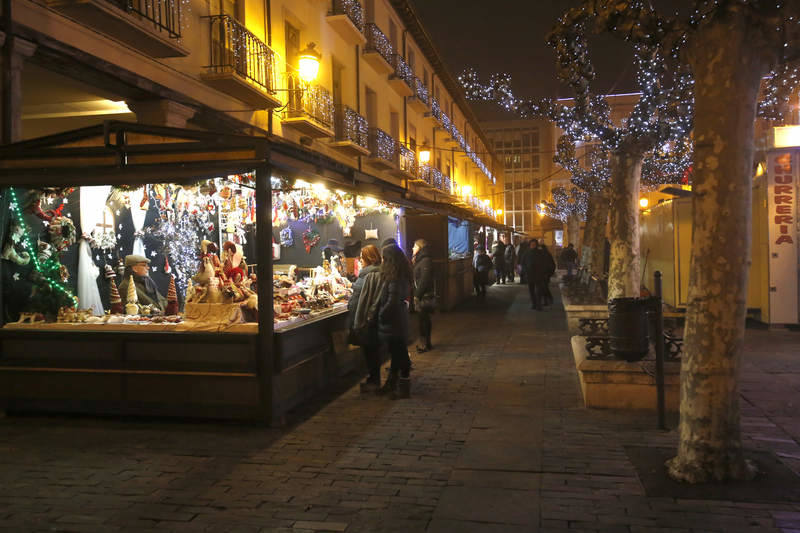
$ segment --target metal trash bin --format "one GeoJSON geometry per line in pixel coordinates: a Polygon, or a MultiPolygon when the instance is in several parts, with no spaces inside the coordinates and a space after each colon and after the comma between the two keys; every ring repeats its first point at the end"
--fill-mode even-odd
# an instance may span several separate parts
{"type": "Polygon", "coordinates": [[[649,298],[616,298],[609,301],[609,309],[608,332],[611,351],[619,358],[631,362],[639,361],[645,357],[649,350],[648,306],[649,298]]]}

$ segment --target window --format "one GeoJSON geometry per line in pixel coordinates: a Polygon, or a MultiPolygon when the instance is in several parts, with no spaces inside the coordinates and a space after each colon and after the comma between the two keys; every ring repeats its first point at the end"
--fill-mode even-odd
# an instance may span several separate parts
{"type": "Polygon", "coordinates": [[[366,113],[366,117],[369,127],[377,127],[377,96],[375,91],[368,87],[365,87],[366,113]]]}
{"type": "Polygon", "coordinates": [[[285,56],[287,65],[297,65],[297,58],[300,48],[300,32],[288,22],[285,23],[285,56]]]}
{"type": "Polygon", "coordinates": [[[535,153],[532,157],[532,163],[531,168],[532,168],[536,170],[540,169],[540,155],[535,153]]]}
{"type": "Polygon", "coordinates": [[[395,53],[400,53],[397,42],[398,36],[398,32],[397,27],[395,23],[392,19],[389,19],[389,35],[388,35],[390,43],[395,53]]]}
{"type": "Polygon", "coordinates": [[[523,134],[522,137],[522,144],[525,146],[530,146],[531,142],[531,135],[529,134],[523,134]]]}
{"type": "Polygon", "coordinates": [[[513,146],[515,147],[519,147],[521,146],[521,142],[520,139],[515,139],[513,142],[513,146]]]}
{"type": "Polygon", "coordinates": [[[523,158],[522,164],[522,168],[527,169],[531,168],[531,158],[527,156],[523,158]]]}
{"type": "Polygon", "coordinates": [[[415,69],[415,54],[413,50],[409,48],[407,52],[407,62],[413,73],[415,69]]]}
{"type": "Polygon", "coordinates": [[[423,68],[423,85],[426,87],[430,86],[429,85],[429,74],[427,68],[423,68]]]}

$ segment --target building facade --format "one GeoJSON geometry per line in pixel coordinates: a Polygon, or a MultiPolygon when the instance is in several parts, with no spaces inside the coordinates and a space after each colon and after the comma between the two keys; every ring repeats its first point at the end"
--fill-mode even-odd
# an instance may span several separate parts
{"type": "Polygon", "coordinates": [[[92,0],[12,0],[12,34],[4,37],[12,59],[7,73],[12,90],[5,96],[4,142],[29,139],[99,123],[108,119],[280,138],[307,151],[327,156],[356,171],[403,189],[409,197],[442,203],[457,203],[490,215],[494,206],[478,198],[493,198],[500,176],[489,145],[452,75],[448,73],[411,5],[405,0],[258,0],[225,0],[210,3],[193,0],[169,0],[163,2],[92,0]],[[301,78],[300,62],[309,52],[318,56],[319,72],[311,82],[301,78]]]}

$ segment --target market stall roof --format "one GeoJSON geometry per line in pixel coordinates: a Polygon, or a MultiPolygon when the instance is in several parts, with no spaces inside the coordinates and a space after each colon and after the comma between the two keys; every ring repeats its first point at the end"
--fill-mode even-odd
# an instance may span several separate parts
{"type": "Polygon", "coordinates": [[[134,185],[166,177],[175,181],[189,180],[200,177],[212,177],[223,173],[239,173],[252,170],[259,165],[263,165],[269,154],[269,144],[266,138],[154,126],[116,121],[108,121],[103,124],[7,145],[0,147],[0,185],[64,186],[125,183],[134,185]]]}

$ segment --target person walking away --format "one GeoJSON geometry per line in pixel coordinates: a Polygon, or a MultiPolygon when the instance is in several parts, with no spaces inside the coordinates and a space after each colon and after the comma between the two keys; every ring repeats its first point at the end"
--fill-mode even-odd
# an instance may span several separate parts
{"type": "Polygon", "coordinates": [[[545,266],[545,276],[542,288],[543,294],[542,303],[546,306],[551,306],[554,302],[552,294],[550,290],[550,279],[555,273],[556,265],[552,255],[544,244],[540,244],[539,248],[542,254],[542,259],[545,266]]]}
{"type": "Polygon", "coordinates": [[[489,281],[489,272],[492,267],[492,262],[483,247],[479,247],[473,259],[474,277],[474,286],[478,299],[485,299],[486,295],[486,287],[489,281]]]}
{"type": "Polygon", "coordinates": [[[531,239],[529,250],[525,255],[525,262],[523,266],[528,284],[531,301],[531,308],[541,312],[542,309],[542,302],[544,295],[544,285],[547,274],[546,259],[543,252],[539,249],[537,239],[531,239]]]}
{"type": "Polygon", "coordinates": [[[578,256],[573,244],[569,243],[567,248],[562,252],[561,256],[561,260],[567,269],[567,278],[572,279],[574,271],[576,267],[578,256]]]}
{"type": "Polygon", "coordinates": [[[389,375],[385,383],[379,390],[379,394],[389,394],[394,398],[408,398],[410,394],[410,371],[411,363],[407,348],[407,341],[409,333],[409,305],[407,299],[411,293],[413,274],[408,259],[398,246],[392,245],[383,248],[380,274],[385,286],[378,304],[378,333],[380,341],[387,345],[391,358],[391,363],[389,375]]]}
{"type": "Polygon", "coordinates": [[[505,245],[502,241],[502,236],[501,239],[495,242],[492,249],[492,258],[495,270],[496,279],[494,283],[499,284],[504,283],[504,275],[505,261],[504,259],[505,245]]]}
{"type": "Polygon", "coordinates": [[[520,284],[526,284],[527,282],[526,275],[524,267],[524,263],[525,257],[530,250],[530,245],[529,240],[525,239],[518,245],[517,254],[517,262],[520,268],[520,284]]]}
{"type": "Polygon", "coordinates": [[[516,259],[516,252],[514,247],[511,243],[507,243],[505,249],[504,255],[505,271],[505,280],[503,281],[507,281],[512,284],[514,280],[515,267],[516,259]]]}
{"type": "Polygon", "coordinates": [[[350,344],[361,346],[364,359],[369,373],[367,378],[360,386],[361,393],[375,393],[380,388],[380,342],[378,337],[377,320],[377,306],[381,295],[382,283],[380,277],[381,254],[375,245],[368,245],[361,249],[359,258],[360,264],[359,275],[352,287],[353,292],[348,304],[348,327],[350,344]]]}
{"type": "Polygon", "coordinates": [[[416,240],[412,249],[412,258],[415,287],[415,307],[418,312],[419,320],[419,332],[423,345],[417,345],[417,352],[422,353],[434,349],[431,342],[432,328],[432,321],[431,316],[435,309],[434,271],[432,258],[429,252],[427,240],[422,239],[416,240]]]}

